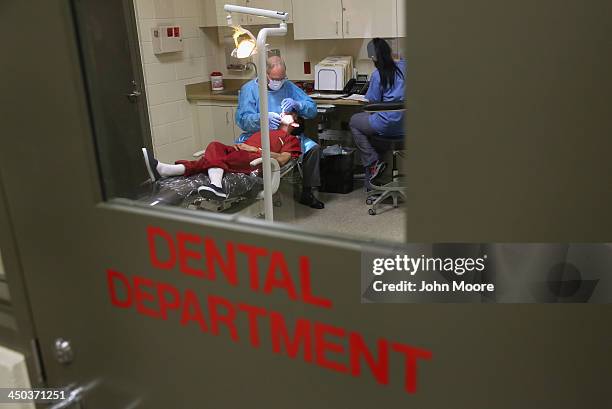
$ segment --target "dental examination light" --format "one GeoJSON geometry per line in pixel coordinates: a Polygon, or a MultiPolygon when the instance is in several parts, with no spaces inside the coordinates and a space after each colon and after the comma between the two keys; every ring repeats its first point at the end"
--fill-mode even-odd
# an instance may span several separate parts
{"type": "Polygon", "coordinates": [[[231,54],[239,58],[246,58],[257,53],[257,65],[259,93],[260,121],[262,152],[265,221],[273,221],[273,206],[271,184],[272,184],[269,131],[268,124],[268,109],[266,63],[267,58],[266,45],[267,36],[284,36],[287,32],[287,25],[288,13],[284,12],[225,4],[223,9],[229,13],[237,13],[269,18],[280,20],[279,27],[263,28],[259,31],[256,41],[251,33],[238,25],[233,25],[231,14],[227,16],[227,24],[234,29],[234,40],[236,48],[231,54]]]}
{"type": "Polygon", "coordinates": [[[256,53],[256,40],[252,33],[240,26],[231,26],[235,30],[233,36],[235,47],[231,54],[233,57],[241,59],[247,58],[256,53]]]}

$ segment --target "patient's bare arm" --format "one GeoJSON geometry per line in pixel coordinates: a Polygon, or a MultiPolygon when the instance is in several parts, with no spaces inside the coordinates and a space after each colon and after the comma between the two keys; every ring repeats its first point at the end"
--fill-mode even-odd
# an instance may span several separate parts
{"type": "Polygon", "coordinates": [[[291,153],[287,152],[278,153],[272,152],[270,152],[270,157],[276,159],[279,164],[281,167],[285,165],[291,158],[291,153]]]}
{"type": "Polygon", "coordinates": [[[239,150],[243,150],[249,152],[259,152],[262,150],[259,148],[254,146],[248,145],[244,143],[234,144],[234,149],[239,150]]]}

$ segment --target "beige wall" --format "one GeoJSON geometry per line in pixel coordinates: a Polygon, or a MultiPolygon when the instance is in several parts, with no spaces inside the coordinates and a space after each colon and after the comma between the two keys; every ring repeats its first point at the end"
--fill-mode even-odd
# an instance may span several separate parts
{"type": "Polygon", "coordinates": [[[135,0],[136,11],[149,110],[154,148],[156,154],[162,161],[172,161],[179,158],[188,158],[195,151],[193,119],[190,107],[185,97],[185,85],[204,81],[206,62],[216,51],[216,46],[210,42],[202,29],[198,28],[200,13],[200,4],[198,0],[135,0]],[[180,52],[153,55],[150,28],[168,24],[176,24],[181,26],[184,40],[184,50],[180,52]]]}
{"type": "MultiPolygon", "coordinates": [[[[220,40],[229,28],[199,28],[199,23],[202,12],[200,0],[135,0],[142,61],[145,79],[154,150],[158,158],[163,161],[171,162],[177,159],[189,159],[193,153],[201,148],[196,145],[196,129],[191,107],[185,97],[185,85],[209,80],[209,74],[214,71],[221,71],[225,78],[251,78],[255,74],[251,71],[244,72],[228,71],[224,46],[220,40]],[[181,52],[153,55],[150,30],[153,26],[177,24],[181,26],[184,40],[184,50],[181,52]]],[[[330,55],[353,55],[355,65],[361,73],[372,73],[373,65],[367,58],[365,49],[368,39],[324,40],[293,40],[293,24],[289,24],[287,36],[281,37],[269,37],[270,48],[278,48],[286,62],[288,78],[299,80],[313,80],[315,63],[330,55]],[[311,74],[304,74],[303,66],[304,61],[311,62],[311,74]]],[[[260,26],[249,26],[255,36],[260,26]]],[[[399,49],[397,44],[393,44],[395,50],[399,49]]]]}

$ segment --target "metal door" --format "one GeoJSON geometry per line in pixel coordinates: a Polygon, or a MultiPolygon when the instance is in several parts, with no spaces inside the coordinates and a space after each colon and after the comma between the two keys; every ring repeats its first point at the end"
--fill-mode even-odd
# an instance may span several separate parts
{"type": "Polygon", "coordinates": [[[134,187],[146,179],[146,172],[140,165],[140,148],[152,146],[145,91],[135,20],[133,2],[129,0],[111,0],[102,2],[89,0],[72,0],[73,17],[76,28],[82,65],[91,112],[92,123],[95,134],[101,136],[95,139],[105,197],[127,197],[134,198],[134,187]],[[123,164],[117,167],[117,162],[123,164]]]}
{"type": "Polygon", "coordinates": [[[94,143],[95,115],[90,115],[72,12],[67,1],[52,0],[30,3],[12,0],[1,5],[2,29],[20,39],[18,44],[6,43],[8,58],[2,72],[14,80],[16,87],[3,92],[2,108],[8,111],[0,144],[1,200],[4,204],[2,238],[19,250],[8,255],[24,279],[47,386],[94,385],[82,399],[85,408],[133,408],[270,407],[274,408],[469,407],[579,407],[604,401],[609,332],[592,333],[608,325],[593,305],[588,316],[575,309],[544,306],[527,310],[523,306],[360,304],[360,244],[311,236],[257,222],[232,222],[220,217],[196,217],[193,213],[137,207],[128,201],[103,201],[94,143]],[[220,249],[216,279],[197,277],[206,260],[190,268],[172,262],[172,250],[152,252],[147,233],[156,233],[155,247],[181,241],[202,247],[183,250],[182,256],[196,261],[208,242],[220,249]],[[180,308],[166,298],[167,313],[153,314],[149,297],[174,296],[174,288],[180,296],[180,308]],[[236,261],[237,283],[226,270],[229,242],[246,249],[236,261]],[[134,285],[136,279],[142,289],[139,308],[128,301],[119,286],[134,285]],[[70,342],[73,359],[58,359],[53,348],[59,337],[70,342]],[[269,288],[250,274],[257,265],[265,277],[271,270],[280,274],[269,288]],[[206,330],[201,326],[195,307],[196,297],[208,313],[206,330]],[[252,329],[257,321],[276,327],[277,345],[267,326],[256,337],[252,329]],[[290,335],[303,334],[297,346],[281,335],[284,323],[290,335]],[[219,308],[215,330],[208,314],[212,304],[219,308]],[[231,310],[241,315],[231,319],[231,310]],[[296,293],[287,288],[293,282],[296,293]]]}

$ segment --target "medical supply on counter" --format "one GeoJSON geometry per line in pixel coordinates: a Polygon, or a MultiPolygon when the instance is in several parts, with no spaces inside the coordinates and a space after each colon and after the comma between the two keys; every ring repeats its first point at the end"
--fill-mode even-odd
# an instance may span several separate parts
{"type": "Polygon", "coordinates": [[[223,77],[222,73],[220,72],[212,72],[210,75],[211,87],[212,91],[220,91],[224,90],[223,77]]]}
{"type": "Polygon", "coordinates": [[[315,99],[325,99],[327,100],[340,99],[346,96],[346,94],[325,93],[320,93],[316,92],[308,95],[312,98],[315,99]]]}
{"type": "Polygon", "coordinates": [[[359,94],[351,94],[353,95],[348,95],[350,96],[343,97],[343,99],[350,100],[367,103],[368,101],[365,95],[359,94]]]}
{"type": "Polygon", "coordinates": [[[347,83],[353,76],[353,60],[351,56],[331,56],[324,59],[315,66],[315,89],[321,91],[342,91],[347,83]]]}

